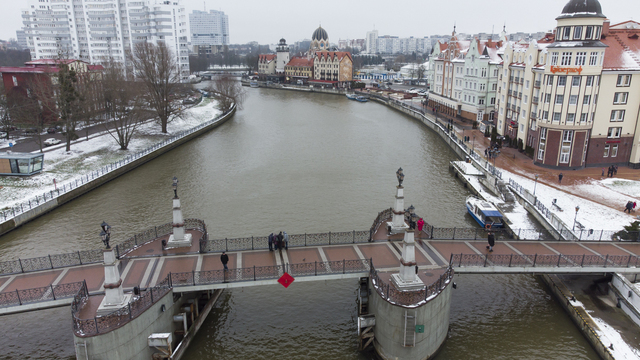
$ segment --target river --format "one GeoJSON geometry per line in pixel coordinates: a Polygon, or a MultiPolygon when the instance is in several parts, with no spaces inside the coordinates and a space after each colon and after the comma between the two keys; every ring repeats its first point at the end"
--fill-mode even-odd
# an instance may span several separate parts
{"type": "MultiPolygon", "coordinates": [[[[417,213],[436,226],[476,227],[476,223],[465,213],[464,200],[469,193],[448,171],[449,161],[457,158],[438,136],[414,120],[374,102],[360,103],[334,95],[247,88],[248,95],[243,109],[222,126],[138,168],[0,238],[0,260],[100,247],[99,225],[104,219],[111,224],[114,244],[153,225],[171,221],[171,178],[177,175],[184,216],[205,219],[212,238],[264,235],[284,229],[291,234],[368,229],[378,212],[393,205],[398,166],[405,171],[405,205],[414,204],[417,213]]],[[[226,291],[188,351],[186,359],[365,359],[371,356],[356,352],[355,280],[337,281],[298,283],[288,289],[275,285],[226,291]]],[[[459,288],[453,292],[450,335],[437,359],[538,359],[547,358],[598,359],[594,352],[541,283],[531,276],[465,275],[454,278],[459,288]]],[[[8,359],[69,359],[74,357],[70,312],[67,307],[2,317],[1,339],[8,359]]]]}

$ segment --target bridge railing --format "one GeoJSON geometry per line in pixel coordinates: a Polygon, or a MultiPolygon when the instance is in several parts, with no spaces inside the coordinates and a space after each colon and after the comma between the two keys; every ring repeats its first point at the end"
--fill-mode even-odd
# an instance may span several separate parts
{"type": "Polygon", "coordinates": [[[354,273],[369,272],[371,268],[372,259],[365,259],[363,260],[348,260],[321,262],[309,262],[303,263],[268,266],[259,266],[222,270],[196,271],[176,273],[169,273],[170,282],[173,287],[188,286],[207,285],[237,282],[244,282],[279,279],[285,272],[295,277],[328,275],[354,273]]]}
{"type": "Polygon", "coordinates": [[[90,318],[81,318],[79,314],[88,301],[89,294],[85,284],[77,293],[74,298],[72,305],[73,328],[76,335],[80,337],[85,337],[105,333],[121,327],[137,317],[170,292],[171,286],[169,275],[155,286],[134,296],[127,306],[103,316],[97,316],[90,318]]]}
{"type": "Polygon", "coordinates": [[[0,293],[0,307],[5,307],[22,305],[39,302],[56,300],[73,297],[78,291],[78,290],[84,286],[84,282],[75,282],[73,283],[63,284],[20,290],[5,292],[0,293]]]}
{"type": "MultiPolygon", "coordinates": [[[[480,228],[442,228],[434,227],[428,228],[425,223],[425,229],[423,229],[423,236],[428,239],[447,240],[478,240],[487,238],[487,230],[480,228]]],[[[558,240],[557,231],[530,229],[516,229],[494,228],[490,230],[495,235],[497,240],[550,241],[558,240]]],[[[572,232],[574,241],[598,241],[603,242],[616,240],[625,241],[637,241],[640,235],[640,232],[622,232],[614,230],[604,230],[583,229],[572,232]]],[[[571,230],[563,230],[560,234],[571,233],[571,230]]]]}
{"type": "Polygon", "coordinates": [[[450,265],[445,272],[433,283],[421,289],[412,291],[401,291],[396,289],[395,286],[391,286],[390,280],[386,282],[381,279],[376,270],[372,266],[371,277],[374,288],[381,297],[392,304],[408,307],[417,307],[425,304],[439,295],[443,291],[453,278],[454,270],[450,265]]]}
{"type": "MultiPolygon", "coordinates": [[[[368,242],[370,238],[370,231],[354,231],[301,234],[290,234],[289,237],[288,247],[297,247],[361,243],[368,242]]],[[[228,251],[236,251],[251,250],[268,249],[268,236],[252,237],[231,238],[208,240],[200,242],[200,253],[228,251]]]]}
{"type": "Polygon", "coordinates": [[[10,205],[7,209],[0,210],[0,222],[10,220],[62,195],[87,184],[94,180],[143,157],[161,148],[179,140],[217,122],[227,115],[231,111],[236,107],[235,103],[230,111],[219,115],[212,119],[196,126],[192,128],[181,131],[170,137],[147,148],[126,156],[127,157],[99,168],[62,184],[57,185],[56,188],[45,192],[23,202],[10,205]]]}
{"type": "Polygon", "coordinates": [[[450,260],[450,266],[459,268],[464,267],[559,267],[573,268],[578,267],[603,267],[622,268],[637,267],[640,262],[639,257],[635,255],[545,255],[540,254],[528,255],[513,254],[505,255],[489,254],[485,255],[481,254],[452,254],[450,260]]]}
{"type": "MultiPolygon", "coordinates": [[[[94,250],[78,251],[70,253],[43,256],[34,258],[13,260],[9,261],[0,262],[0,275],[5,275],[45,270],[90,264],[102,262],[104,258],[103,249],[96,249],[94,250]]],[[[120,244],[116,245],[116,252],[119,258],[139,246],[158,237],[172,233],[172,223],[167,223],[147,230],[131,237],[120,244]]],[[[200,240],[205,242],[207,238],[206,226],[203,220],[195,219],[185,219],[184,222],[186,230],[197,230],[202,231],[204,235],[200,240]]]]}

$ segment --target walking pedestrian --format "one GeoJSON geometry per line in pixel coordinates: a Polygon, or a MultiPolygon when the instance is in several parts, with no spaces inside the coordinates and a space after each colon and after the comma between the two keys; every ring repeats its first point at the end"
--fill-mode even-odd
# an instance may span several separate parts
{"type": "Polygon", "coordinates": [[[617,175],[618,167],[619,166],[615,165],[614,164],[613,175],[617,175]]]}
{"type": "Polygon", "coordinates": [[[484,154],[485,152],[485,158],[489,157],[488,156],[488,149],[485,149],[484,154]]]}
{"type": "Polygon", "coordinates": [[[493,252],[493,247],[495,244],[495,237],[493,233],[492,232],[488,232],[488,245],[485,247],[490,250],[489,251],[489,252],[493,252]]]}
{"type": "Polygon", "coordinates": [[[274,235],[272,232],[268,237],[268,241],[269,251],[273,251],[273,247],[274,235]]]}
{"type": "Polygon", "coordinates": [[[623,212],[627,212],[628,211],[630,213],[632,206],[632,202],[630,201],[629,200],[625,206],[625,210],[624,208],[623,212]]]}
{"type": "Polygon", "coordinates": [[[285,230],[283,233],[284,241],[285,250],[288,250],[289,235],[288,235],[285,230]]]}
{"type": "Polygon", "coordinates": [[[608,175],[608,177],[612,177],[613,175],[613,166],[610,166],[608,169],[607,177],[608,175]]]}
{"type": "Polygon", "coordinates": [[[605,174],[605,169],[603,166],[601,176],[604,176],[605,174]]]}
{"type": "Polygon", "coordinates": [[[559,183],[560,185],[563,177],[563,173],[561,173],[558,175],[559,183]]]}
{"type": "Polygon", "coordinates": [[[225,251],[223,251],[221,255],[220,259],[223,265],[225,271],[229,269],[228,268],[227,264],[229,260],[229,258],[225,251]]]}
{"type": "Polygon", "coordinates": [[[284,237],[282,231],[277,235],[278,248],[281,249],[284,247],[284,237]]]}

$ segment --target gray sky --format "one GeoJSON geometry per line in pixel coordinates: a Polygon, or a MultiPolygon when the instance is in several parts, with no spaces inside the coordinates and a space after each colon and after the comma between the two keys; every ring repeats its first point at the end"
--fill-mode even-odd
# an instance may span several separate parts
{"type": "MultiPolygon", "coordinates": [[[[327,0],[316,2],[285,0],[266,1],[262,0],[182,0],[189,14],[194,9],[203,10],[206,2],[206,9],[222,10],[229,16],[231,44],[257,41],[262,44],[276,43],[282,36],[290,43],[310,37],[320,23],[327,31],[331,42],[336,42],[340,39],[363,39],[368,30],[377,29],[380,35],[390,35],[404,37],[421,37],[437,34],[449,34],[456,22],[458,32],[468,33],[491,32],[493,25],[497,34],[506,22],[507,32],[529,32],[546,31],[555,27],[555,20],[568,0],[537,0],[533,1],[501,0],[404,0],[400,1],[360,0],[327,0]]],[[[0,39],[15,38],[15,31],[22,26],[20,11],[24,6],[22,0],[0,0],[2,11],[2,21],[0,25],[0,39]]],[[[612,24],[640,17],[640,7],[637,0],[600,0],[605,15],[611,20],[612,24]]]]}

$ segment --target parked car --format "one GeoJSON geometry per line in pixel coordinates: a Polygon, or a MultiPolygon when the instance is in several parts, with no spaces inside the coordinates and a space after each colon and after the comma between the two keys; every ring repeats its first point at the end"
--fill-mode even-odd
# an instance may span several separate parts
{"type": "Polygon", "coordinates": [[[195,100],[192,98],[187,98],[182,101],[183,104],[195,104],[195,100]]]}
{"type": "Polygon", "coordinates": [[[43,142],[45,146],[50,146],[55,145],[60,143],[62,141],[59,139],[54,138],[51,138],[47,139],[43,142]]]}
{"type": "Polygon", "coordinates": [[[51,127],[47,129],[47,133],[49,134],[53,134],[56,133],[56,129],[55,127],[51,127]]]}
{"type": "Polygon", "coordinates": [[[27,128],[29,129],[25,129],[25,134],[36,134],[38,133],[38,129],[36,128],[27,128]]]}

